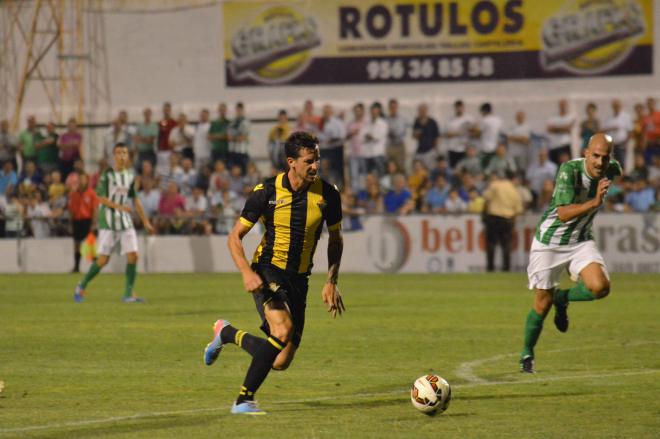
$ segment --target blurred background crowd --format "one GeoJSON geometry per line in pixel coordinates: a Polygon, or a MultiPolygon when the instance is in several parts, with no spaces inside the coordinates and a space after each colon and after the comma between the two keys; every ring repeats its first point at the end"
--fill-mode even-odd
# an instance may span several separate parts
{"type": "Polygon", "coordinates": [[[63,128],[29,115],[23,130],[12,132],[7,121],[0,121],[0,237],[42,237],[70,235],[70,221],[78,216],[77,201],[82,194],[92,194],[102,171],[112,164],[112,147],[119,142],[128,144],[137,178],[138,193],[146,212],[161,234],[223,234],[229,231],[253,187],[262,179],[285,169],[284,142],[291,132],[302,130],[314,133],[320,139],[321,175],[342,191],[346,231],[360,230],[363,215],[424,213],[433,214],[482,213],[485,201],[482,195],[494,179],[512,179],[527,211],[541,212],[551,200],[557,169],[563,162],[579,157],[590,136],[601,131],[613,137],[613,157],[623,165],[627,174],[613,183],[604,210],[611,212],[639,212],[660,211],[660,112],[651,96],[644,102],[625,109],[619,100],[612,100],[608,109],[589,102],[580,117],[569,111],[567,100],[559,100],[556,112],[544,126],[529,126],[525,108],[515,113],[514,120],[502,120],[492,104],[485,102],[470,111],[460,99],[453,103],[453,114],[442,120],[435,118],[424,103],[418,105],[415,117],[408,118],[400,113],[397,98],[381,102],[358,102],[348,109],[337,109],[325,104],[319,108],[308,99],[297,115],[280,110],[273,122],[259,158],[250,156],[255,147],[245,107],[240,101],[230,108],[222,102],[216,110],[202,109],[193,122],[184,113],[174,114],[169,102],[156,111],[145,107],[140,121],[130,121],[127,112],[121,110],[104,132],[101,158],[95,164],[85,160],[86,139],[73,118],[63,128]]]}

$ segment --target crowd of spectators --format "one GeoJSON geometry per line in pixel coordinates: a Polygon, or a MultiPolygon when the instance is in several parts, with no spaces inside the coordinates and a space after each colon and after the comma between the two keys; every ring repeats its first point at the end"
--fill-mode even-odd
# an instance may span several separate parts
{"type": "MultiPolygon", "coordinates": [[[[643,104],[636,104],[632,115],[624,110],[619,100],[612,100],[610,116],[601,120],[595,103],[587,103],[582,121],[569,112],[567,101],[559,101],[557,114],[543,127],[528,126],[525,111],[518,111],[510,125],[503,120],[489,102],[481,104],[478,115],[469,113],[461,100],[453,103],[454,114],[446,121],[435,120],[426,104],[420,104],[412,121],[400,114],[397,99],[390,99],[385,107],[380,103],[357,103],[345,113],[325,104],[318,113],[312,101],[306,101],[301,112],[293,117],[281,109],[264,145],[272,175],[285,169],[284,142],[291,132],[303,130],[316,134],[320,140],[320,174],[342,191],[346,230],[360,229],[360,217],[371,214],[452,213],[482,213],[485,203],[483,194],[492,178],[512,178],[527,210],[538,212],[546,208],[552,196],[555,175],[560,165],[573,157],[573,133],[577,130],[583,148],[592,134],[603,132],[613,137],[613,155],[622,165],[631,156],[630,172],[613,183],[605,207],[606,211],[627,212],[660,211],[660,111],[652,97],[643,104]],[[411,137],[415,148],[406,147],[411,137]]],[[[85,173],[83,138],[74,118],[60,131],[51,121],[41,126],[33,116],[28,117],[26,128],[13,134],[7,121],[0,121],[0,234],[7,237],[28,236],[43,237],[68,235],[71,194],[94,188],[101,172],[112,164],[112,147],[119,142],[129,145],[137,178],[138,193],[146,212],[162,234],[227,234],[253,187],[264,177],[250,156],[250,124],[242,103],[236,103],[230,116],[226,103],[219,104],[215,118],[204,108],[193,125],[183,113],[173,116],[171,104],[164,103],[160,120],[154,121],[151,108],[144,109],[142,122],[130,124],[127,113],[121,110],[103,135],[103,155],[92,173],[85,173]]]]}

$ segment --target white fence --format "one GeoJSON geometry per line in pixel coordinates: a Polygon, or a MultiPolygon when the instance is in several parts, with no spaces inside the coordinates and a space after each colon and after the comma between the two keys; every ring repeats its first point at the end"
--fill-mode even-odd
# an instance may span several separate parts
{"type": "MultiPolygon", "coordinates": [[[[404,217],[369,217],[363,221],[364,230],[345,233],[342,272],[378,273],[385,272],[417,273],[450,272],[480,272],[485,270],[485,245],[483,228],[480,217],[475,215],[446,216],[442,215],[420,215],[404,217]]],[[[660,214],[601,214],[595,220],[594,235],[611,272],[660,272],[660,214]]],[[[143,272],[231,272],[235,270],[226,246],[227,236],[200,237],[196,236],[140,236],[140,250],[139,270],[143,272]]],[[[0,240],[0,273],[58,273],[67,272],[72,268],[73,254],[71,238],[46,239],[0,240]]],[[[517,221],[513,244],[512,269],[521,272],[526,267],[529,246],[533,238],[537,216],[527,215],[517,221]]],[[[317,272],[325,272],[327,265],[325,234],[319,243],[314,260],[317,272]]],[[[114,254],[105,272],[124,272],[124,257],[114,254]]],[[[261,236],[256,227],[245,239],[247,254],[251,255],[261,236]]],[[[86,269],[88,262],[81,267],[86,269]]]]}

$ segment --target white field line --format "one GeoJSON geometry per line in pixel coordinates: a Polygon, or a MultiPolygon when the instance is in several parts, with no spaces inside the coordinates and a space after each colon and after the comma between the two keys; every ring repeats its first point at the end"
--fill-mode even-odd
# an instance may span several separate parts
{"type": "MultiPolygon", "coordinates": [[[[129,421],[152,418],[223,411],[228,413],[228,407],[205,408],[171,411],[139,413],[134,415],[103,418],[21,427],[0,429],[0,434],[50,430],[129,421]]],[[[484,386],[513,385],[530,384],[578,379],[597,379],[628,376],[644,375],[660,373],[660,369],[638,369],[636,370],[624,370],[612,373],[575,375],[569,376],[559,376],[519,381],[500,381],[476,382],[454,385],[452,389],[463,389],[484,386]]],[[[335,401],[393,396],[407,394],[407,389],[386,392],[366,393],[355,395],[339,395],[302,399],[296,399],[277,401],[278,404],[295,404],[326,401],[335,401]]]]}
{"type": "MultiPolygon", "coordinates": [[[[476,367],[489,363],[520,355],[519,353],[511,353],[509,354],[501,354],[486,358],[479,359],[461,363],[455,371],[455,376],[473,384],[488,384],[490,381],[475,374],[473,370],[476,367]]],[[[581,351],[589,349],[602,349],[605,347],[601,345],[597,346],[593,346],[569,348],[544,351],[545,354],[554,353],[560,353],[579,350],[581,351]]],[[[653,344],[659,344],[660,342],[654,341],[635,341],[624,346],[618,345],[606,346],[609,347],[621,347],[625,348],[653,344]]]]}

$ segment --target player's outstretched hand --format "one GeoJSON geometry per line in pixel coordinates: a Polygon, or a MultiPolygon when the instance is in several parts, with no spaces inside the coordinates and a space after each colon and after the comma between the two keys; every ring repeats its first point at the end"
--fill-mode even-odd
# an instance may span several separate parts
{"type": "Polygon", "coordinates": [[[261,289],[263,285],[263,281],[261,277],[255,272],[250,268],[242,272],[243,281],[245,290],[251,293],[255,293],[261,289]]]}
{"type": "Polygon", "coordinates": [[[322,292],[322,297],[323,301],[327,308],[327,311],[331,314],[333,318],[336,318],[337,314],[342,315],[345,310],[345,308],[341,294],[337,286],[330,282],[325,282],[322,292]]]}
{"type": "Polygon", "coordinates": [[[596,198],[597,198],[599,207],[602,204],[605,197],[611,185],[611,181],[606,178],[602,178],[598,183],[596,198]]]}

